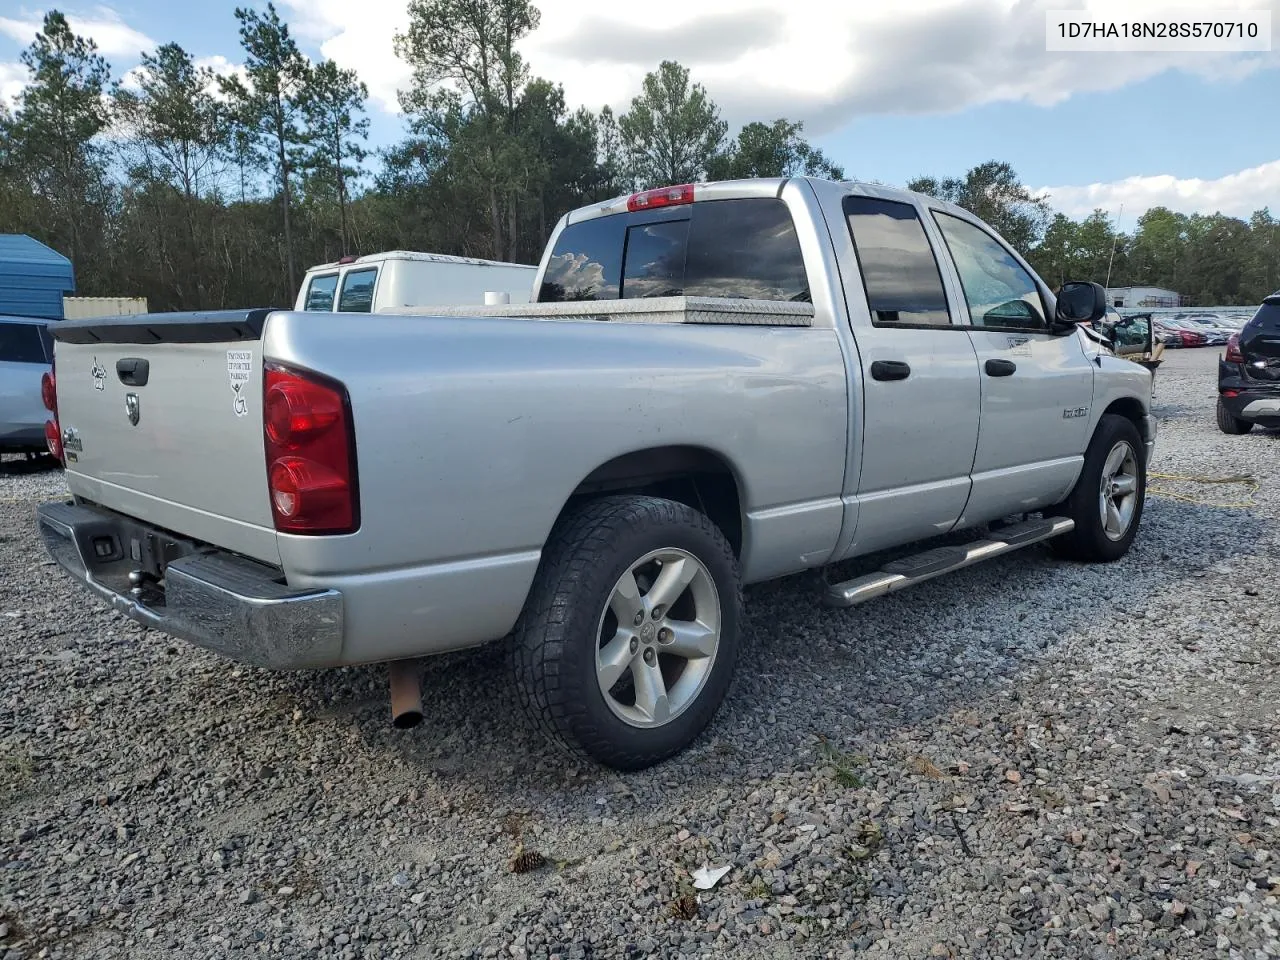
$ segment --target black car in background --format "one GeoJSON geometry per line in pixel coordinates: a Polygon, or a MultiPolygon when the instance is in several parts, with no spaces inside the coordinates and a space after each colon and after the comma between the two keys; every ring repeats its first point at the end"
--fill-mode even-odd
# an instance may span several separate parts
{"type": "Polygon", "coordinates": [[[1280,427],[1280,290],[1265,299],[1256,313],[1238,334],[1234,334],[1228,339],[1226,351],[1219,361],[1219,397],[1217,405],[1217,424],[1223,432],[1229,434],[1246,434],[1256,423],[1268,427],[1280,427]]]}

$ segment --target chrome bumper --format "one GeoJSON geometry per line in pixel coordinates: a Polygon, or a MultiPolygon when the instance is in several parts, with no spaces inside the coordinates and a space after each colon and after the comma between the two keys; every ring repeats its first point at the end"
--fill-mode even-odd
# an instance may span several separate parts
{"type": "Polygon", "coordinates": [[[328,589],[293,590],[281,582],[279,570],[178,538],[112,512],[83,505],[58,502],[41,504],[37,510],[37,525],[48,552],[64,570],[119,611],[139,623],[245,663],[278,669],[331,666],[340,663],[344,622],[342,594],[328,589]],[[140,588],[130,582],[130,572],[150,569],[154,575],[162,569],[164,579],[147,578],[140,588]]]}

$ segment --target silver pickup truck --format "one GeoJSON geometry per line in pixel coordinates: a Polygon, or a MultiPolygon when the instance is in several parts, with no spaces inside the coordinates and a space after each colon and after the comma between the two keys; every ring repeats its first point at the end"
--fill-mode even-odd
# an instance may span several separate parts
{"type": "Polygon", "coordinates": [[[1081,328],[1102,317],[1106,300],[1096,283],[1068,283],[1055,295],[998,235],[962,208],[874,185],[793,178],[670,187],[571,212],[557,224],[536,276],[536,303],[352,316],[267,310],[142,316],[57,323],[55,369],[46,390],[56,453],[64,458],[71,500],[41,505],[37,522],[51,555],[73,576],[134,620],[242,661],[279,669],[390,662],[392,717],[403,726],[422,719],[417,657],[507,639],[519,694],[533,719],[563,743],[613,768],[641,768],[674,754],[700,734],[724,699],[741,642],[743,585],[921,542],[920,551],[828,588],[826,602],[845,607],[1040,541],[1066,558],[1109,562],[1126,554],[1139,526],[1156,426],[1150,414],[1151,373],[1112,354],[1081,328]]]}

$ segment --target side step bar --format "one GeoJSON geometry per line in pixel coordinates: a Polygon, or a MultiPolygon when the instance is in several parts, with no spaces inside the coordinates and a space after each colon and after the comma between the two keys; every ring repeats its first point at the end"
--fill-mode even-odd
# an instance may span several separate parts
{"type": "Polygon", "coordinates": [[[828,586],[824,601],[828,606],[849,607],[977,563],[1072,531],[1075,526],[1073,519],[1055,518],[1022,522],[991,531],[991,538],[958,545],[941,547],[888,563],[880,571],[828,586]]]}

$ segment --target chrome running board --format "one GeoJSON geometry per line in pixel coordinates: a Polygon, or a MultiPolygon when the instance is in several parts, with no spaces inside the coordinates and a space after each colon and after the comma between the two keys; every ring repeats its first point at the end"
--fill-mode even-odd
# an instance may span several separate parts
{"type": "Polygon", "coordinates": [[[990,537],[964,544],[940,547],[890,562],[879,571],[828,586],[825,596],[827,606],[849,607],[928,580],[1072,531],[1075,527],[1074,520],[1063,518],[1026,521],[993,530],[990,537]]]}

